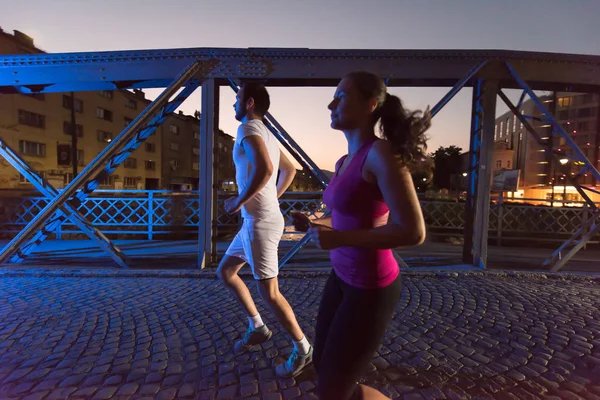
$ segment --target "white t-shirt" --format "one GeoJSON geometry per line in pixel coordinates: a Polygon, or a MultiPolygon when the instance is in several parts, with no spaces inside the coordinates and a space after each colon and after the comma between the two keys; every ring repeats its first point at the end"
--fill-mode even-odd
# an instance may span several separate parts
{"type": "Polygon", "coordinates": [[[233,158],[236,170],[236,181],[239,193],[243,191],[249,183],[251,166],[241,142],[248,136],[260,136],[263,140],[268,152],[269,157],[273,167],[273,173],[264,187],[242,207],[242,218],[263,219],[276,216],[281,217],[276,185],[277,181],[277,172],[279,168],[280,154],[279,144],[277,140],[262,121],[254,119],[241,124],[238,129],[233,151],[233,158]]]}

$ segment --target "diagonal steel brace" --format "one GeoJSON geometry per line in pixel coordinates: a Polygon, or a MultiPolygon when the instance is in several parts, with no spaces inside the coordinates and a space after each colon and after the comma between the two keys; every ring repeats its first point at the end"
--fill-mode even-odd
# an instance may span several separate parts
{"type": "Polygon", "coordinates": [[[127,144],[133,139],[137,141],[142,140],[140,129],[145,126],[155,112],[162,110],[159,115],[164,115],[165,111],[164,106],[174,94],[201,69],[201,62],[197,61],[189,66],[151,103],[130,123],[126,129],[122,132],[101,152],[95,158],[62,192],[46,205],[14,239],[0,252],[0,265],[5,263],[24,243],[43,227],[45,222],[71,197],[75,195],[75,199],[79,200],[83,193],[93,191],[98,185],[98,178],[102,175],[103,167],[106,163],[114,169],[130,155],[125,150],[118,154],[118,149],[127,144]],[[85,190],[76,195],[77,190],[85,184],[85,190]]]}
{"type": "MultiPolygon", "coordinates": [[[[166,119],[168,115],[176,110],[194,91],[199,86],[199,82],[190,82],[169,104],[142,129],[137,137],[137,140],[129,142],[120,153],[120,156],[125,155],[125,158],[139,147],[166,119]]],[[[17,257],[31,254],[32,251],[47,238],[49,234],[57,230],[61,224],[65,222],[66,218],[58,211],[49,221],[41,231],[37,232],[33,239],[22,247],[22,249],[13,256],[10,261],[14,263],[19,261],[17,257]]],[[[111,175],[116,169],[120,163],[124,161],[124,158],[115,164],[107,164],[99,175],[94,178],[94,182],[86,186],[86,189],[77,193],[76,197],[79,202],[83,203],[99,185],[102,177],[111,175]]]]}
{"type": "MultiPolygon", "coordinates": [[[[123,268],[127,268],[127,260],[125,254],[108,239],[101,231],[94,227],[74,208],[67,201],[60,209],[64,216],[69,219],[93,241],[97,243],[103,251],[109,254],[116,264],[123,268]]],[[[23,159],[1,139],[0,140],[0,154],[12,165],[48,199],[56,197],[59,193],[53,186],[33,172],[23,159]]],[[[24,260],[24,254],[17,252],[13,258],[16,262],[20,262],[24,260]]]]}

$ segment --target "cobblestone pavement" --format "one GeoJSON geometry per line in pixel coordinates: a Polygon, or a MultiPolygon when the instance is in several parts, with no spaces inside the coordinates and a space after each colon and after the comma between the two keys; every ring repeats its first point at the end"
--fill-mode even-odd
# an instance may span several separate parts
{"type": "MultiPolygon", "coordinates": [[[[309,371],[295,379],[276,379],[273,367],[285,358],[291,349],[290,344],[273,319],[259,304],[263,318],[275,333],[273,339],[248,354],[235,357],[232,352],[233,341],[246,329],[246,320],[222,285],[212,278],[4,276],[0,283],[0,399],[98,399],[121,398],[173,399],[178,398],[217,399],[238,398],[273,399],[314,398],[315,372],[309,371]]],[[[565,399],[600,399],[600,283],[588,278],[545,278],[541,276],[511,276],[496,274],[406,274],[403,294],[384,342],[372,362],[364,380],[393,398],[418,399],[500,398],[513,399],[560,398],[565,399]]],[[[300,276],[291,274],[281,280],[282,292],[287,296],[308,336],[312,338],[319,299],[326,277],[322,272],[300,276]]]]}

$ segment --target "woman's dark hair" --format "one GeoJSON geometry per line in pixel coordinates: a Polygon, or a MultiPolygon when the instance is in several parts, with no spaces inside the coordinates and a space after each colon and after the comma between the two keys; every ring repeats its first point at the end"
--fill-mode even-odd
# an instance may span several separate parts
{"type": "Polygon", "coordinates": [[[431,117],[428,109],[424,112],[419,110],[411,111],[406,110],[398,97],[387,93],[387,87],[384,81],[378,76],[369,72],[360,71],[351,73],[344,77],[351,80],[362,99],[367,100],[375,98],[378,104],[373,114],[373,125],[380,121],[380,130],[383,137],[391,142],[394,153],[408,166],[412,166],[422,163],[425,157],[427,137],[424,132],[430,127],[431,117]]]}
{"type": "Polygon", "coordinates": [[[268,92],[266,88],[263,83],[252,81],[246,81],[242,83],[243,93],[243,98],[241,99],[245,104],[250,98],[254,99],[255,108],[254,110],[260,117],[264,117],[268,110],[270,106],[270,97],[268,92]]]}

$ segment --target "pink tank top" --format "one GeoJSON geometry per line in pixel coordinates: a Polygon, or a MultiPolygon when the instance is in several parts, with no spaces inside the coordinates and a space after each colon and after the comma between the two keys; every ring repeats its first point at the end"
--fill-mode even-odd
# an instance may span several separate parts
{"type": "MultiPolygon", "coordinates": [[[[324,193],[323,198],[325,203],[332,211],[332,227],[337,230],[365,230],[374,228],[376,220],[387,213],[389,209],[383,198],[382,194],[377,186],[364,180],[362,176],[362,168],[371,148],[376,140],[365,143],[359,150],[342,173],[338,174],[339,169],[347,155],[343,157],[336,163],[336,171],[324,193]]],[[[377,250],[355,247],[340,247],[331,251],[330,256],[333,267],[337,275],[344,281],[353,286],[366,289],[381,288],[393,283],[399,273],[399,267],[391,250],[377,250]]]]}

